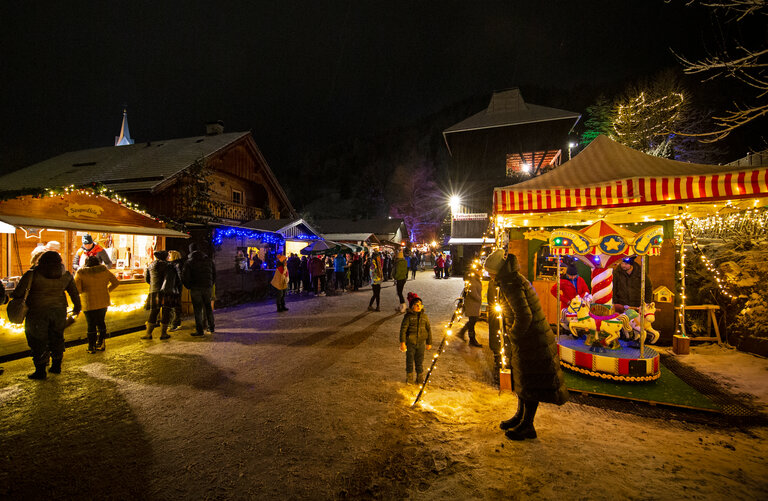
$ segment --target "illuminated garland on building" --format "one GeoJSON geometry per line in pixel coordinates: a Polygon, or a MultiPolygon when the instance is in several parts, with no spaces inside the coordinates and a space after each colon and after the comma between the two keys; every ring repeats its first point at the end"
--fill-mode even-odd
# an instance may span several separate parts
{"type": "Polygon", "coordinates": [[[277,233],[269,232],[237,227],[217,227],[213,229],[212,240],[213,246],[220,246],[225,238],[236,238],[258,240],[268,244],[283,245],[285,240],[283,236],[277,233]]]}

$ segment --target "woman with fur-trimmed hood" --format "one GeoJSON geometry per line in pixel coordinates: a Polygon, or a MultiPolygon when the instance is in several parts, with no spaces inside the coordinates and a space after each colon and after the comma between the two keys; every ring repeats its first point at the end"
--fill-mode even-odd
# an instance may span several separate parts
{"type": "Polygon", "coordinates": [[[498,249],[489,255],[484,265],[485,269],[499,285],[499,302],[503,310],[505,347],[513,374],[514,390],[518,397],[518,410],[512,418],[501,422],[500,426],[511,441],[537,437],[533,422],[540,401],[562,405],[569,399],[562,375],[555,337],[544,315],[538,296],[527,278],[520,273],[518,261],[514,254],[505,255],[504,250],[498,249]]]}

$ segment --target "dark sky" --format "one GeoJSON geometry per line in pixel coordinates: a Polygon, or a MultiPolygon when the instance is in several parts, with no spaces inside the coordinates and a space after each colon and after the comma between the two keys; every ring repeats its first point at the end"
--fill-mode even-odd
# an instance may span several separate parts
{"type": "Polygon", "coordinates": [[[469,97],[515,86],[536,85],[566,89],[634,78],[675,64],[669,47],[694,57],[701,52],[703,33],[709,29],[707,14],[698,8],[686,8],[681,0],[669,4],[660,0],[626,1],[354,1],[224,1],[3,2],[0,8],[1,63],[0,172],[15,169],[67,151],[111,145],[119,129],[123,104],[127,104],[131,134],[137,142],[203,134],[206,121],[223,120],[227,131],[250,130],[278,175],[283,160],[316,144],[403,125],[469,97]]]}

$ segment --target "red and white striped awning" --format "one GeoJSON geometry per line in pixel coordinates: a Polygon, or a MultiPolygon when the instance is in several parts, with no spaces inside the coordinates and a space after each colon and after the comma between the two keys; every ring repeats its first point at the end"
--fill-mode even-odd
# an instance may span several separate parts
{"type": "Polygon", "coordinates": [[[567,188],[561,187],[526,189],[520,189],[516,185],[494,189],[494,210],[496,215],[545,212],[570,210],[638,206],[659,204],[692,203],[768,196],[768,167],[694,175],[635,177],[596,184],[591,186],[567,188]]]}

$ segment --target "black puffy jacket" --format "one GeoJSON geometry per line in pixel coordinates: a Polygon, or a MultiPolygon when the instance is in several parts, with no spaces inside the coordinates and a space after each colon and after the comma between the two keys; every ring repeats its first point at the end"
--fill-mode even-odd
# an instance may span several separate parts
{"type": "Polygon", "coordinates": [[[555,337],[544,315],[538,296],[528,280],[519,271],[519,265],[515,255],[509,254],[496,279],[499,286],[499,298],[504,314],[504,330],[508,343],[508,354],[513,373],[515,391],[522,400],[533,400],[563,405],[568,399],[568,392],[564,383],[555,337]]]}
{"type": "Polygon", "coordinates": [[[167,269],[168,269],[169,265],[166,261],[157,259],[148,266],[145,276],[145,280],[150,286],[149,292],[152,293],[160,292],[164,283],[167,269]]]}
{"type": "Polygon", "coordinates": [[[189,289],[204,289],[213,287],[216,280],[216,271],[214,263],[207,255],[200,251],[193,251],[184,266],[182,274],[182,281],[185,287],[189,289]]]}

